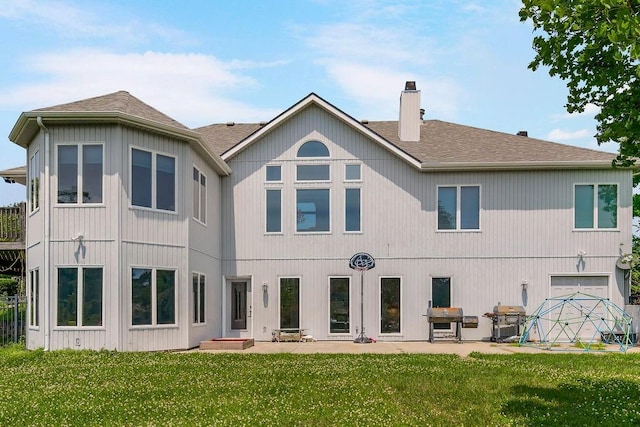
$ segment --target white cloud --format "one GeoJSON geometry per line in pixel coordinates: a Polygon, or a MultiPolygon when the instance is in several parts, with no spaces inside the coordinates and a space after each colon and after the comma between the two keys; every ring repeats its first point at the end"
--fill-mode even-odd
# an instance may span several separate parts
{"type": "Polygon", "coordinates": [[[574,140],[586,138],[592,136],[590,130],[586,129],[583,129],[575,131],[567,131],[560,129],[553,129],[547,134],[547,139],[554,141],[561,141],[574,140]]]}
{"type": "MultiPolygon", "coordinates": [[[[424,106],[430,116],[452,120],[456,118],[458,106],[463,90],[454,80],[425,75],[425,70],[433,69],[435,58],[439,51],[429,38],[418,36],[409,26],[377,25],[362,21],[363,15],[351,21],[322,26],[316,29],[306,29],[306,34],[311,34],[304,39],[316,58],[316,63],[325,68],[328,77],[336,83],[344,93],[359,105],[352,113],[371,120],[397,118],[399,96],[406,80],[414,80],[422,93],[424,106]]],[[[405,10],[399,7],[392,12],[396,16],[405,10]]]]}
{"type": "Polygon", "coordinates": [[[232,100],[233,95],[239,91],[257,87],[258,83],[252,78],[235,72],[238,63],[225,63],[211,56],[200,54],[171,54],[155,52],[120,54],[91,50],[77,50],[69,52],[43,55],[30,58],[24,63],[25,69],[45,74],[47,81],[4,89],[0,106],[21,106],[26,98],[31,104],[23,107],[29,109],[45,107],[98,95],[124,90],[188,126],[192,127],[227,121],[253,121],[268,120],[278,113],[272,109],[260,109],[232,100]]]}
{"type": "Polygon", "coordinates": [[[11,21],[36,26],[39,31],[47,31],[58,34],[70,39],[79,39],[84,41],[88,38],[100,40],[131,42],[143,42],[158,38],[168,42],[186,44],[190,44],[194,42],[186,32],[170,27],[151,22],[145,22],[135,19],[130,19],[125,16],[123,11],[112,5],[105,5],[99,6],[92,3],[82,2],[82,9],[64,1],[22,0],[5,0],[0,5],[0,17],[11,21]]]}

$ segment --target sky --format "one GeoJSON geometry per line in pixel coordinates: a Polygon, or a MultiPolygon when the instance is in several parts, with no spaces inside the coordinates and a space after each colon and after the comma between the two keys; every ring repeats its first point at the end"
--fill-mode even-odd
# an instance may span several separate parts
{"type": "MultiPolygon", "coordinates": [[[[596,132],[595,107],[580,114],[566,114],[566,84],[543,69],[533,72],[527,68],[534,56],[532,23],[519,21],[520,0],[272,0],[250,1],[64,0],[0,0],[0,138],[0,170],[27,164],[25,150],[9,141],[8,136],[22,112],[124,90],[191,128],[231,121],[238,123],[268,121],[310,93],[314,92],[356,119],[398,120],[399,96],[407,80],[416,81],[426,119],[436,119],[513,134],[525,129],[531,137],[615,153],[618,147],[612,143],[598,146],[593,136],[596,132]]],[[[26,188],[18,184],[7,184],[0,180],[0,207],[26,199],[26,188]]]]}

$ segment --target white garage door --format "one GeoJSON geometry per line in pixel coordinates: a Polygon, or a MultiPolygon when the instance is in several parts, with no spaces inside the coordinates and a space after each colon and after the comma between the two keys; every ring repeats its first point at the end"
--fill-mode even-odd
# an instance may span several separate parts
{"type": "Polygon", "coordinates": [[[599,297],[608,298],[608,286],[609,276],[551,276],[551,297],[556,297],[573,293],[578,292],[599,297]]]}
{"type": "MultiPolygon", "coordinates": [[[[589,341],[599,338],[599,333],[596,329],[598,322],[583,322],[585,316],[589,315],[597,319],[608,314],[601,312],[604,306],[596,307],[596,302],[588,299],[576,301],[575,305],[567,304],[559,307],[551,313],[550,319],[562,320],[554,325],[552,321],[548,326],[552,335],[556,335],[556,341],[563,342],[571,341],[576,337],[582,340],[589,341]]],[[[592,296],[605,298],[609,296],[608,284],[609,276],[552,276],[550,294],[552,298],[573,294],[577,292],[592,296]]]]}

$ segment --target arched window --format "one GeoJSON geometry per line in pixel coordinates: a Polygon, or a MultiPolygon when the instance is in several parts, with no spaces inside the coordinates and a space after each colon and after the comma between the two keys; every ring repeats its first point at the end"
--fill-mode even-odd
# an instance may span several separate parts
{"type": "Polygon", "coordinates": [[[319,141],[314,140],[306,142],[299,148],[297,153],[297,157],[328,157],[330,156],[328,148],[324,144],[319,141]]]}

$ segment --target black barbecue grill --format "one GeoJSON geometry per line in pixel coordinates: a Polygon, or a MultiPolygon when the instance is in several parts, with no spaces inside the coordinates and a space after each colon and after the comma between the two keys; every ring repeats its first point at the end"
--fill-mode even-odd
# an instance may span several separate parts
{"type": "Polygon", "coordinates": [[[427,311],[427,315],[429,326],[429,342],[433,343],[435,338],[434,333],[434,323],[456,323],[454,340],[461,343],[461,328],[477,328],[478,324],[478,316],[464,316],[463,313],[462,308],[452,307],[429,307],[427,311]]]}
{"type": "Polygon", "coordinates": [[[515,306],[503,305],[499,304],[493,308],[493,312],[484,315],[492,320],[492,335],[491,340],[497,342],[501,342],[506,338],[513,336],[519,336],[521,326],[523,326],[526,320],[526,313],[524,307],[520,306],[515,306]]]}

